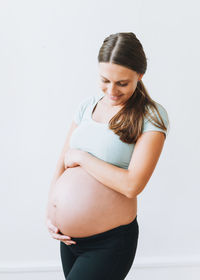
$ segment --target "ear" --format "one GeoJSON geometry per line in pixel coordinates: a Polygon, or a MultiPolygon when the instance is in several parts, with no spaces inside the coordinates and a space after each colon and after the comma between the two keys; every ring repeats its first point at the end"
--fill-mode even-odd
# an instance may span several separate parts
{"type": "Polygon", "coordinates": [[[144,74],[139,74],[138,79],[139,82],[142,78],[144,74]]]}

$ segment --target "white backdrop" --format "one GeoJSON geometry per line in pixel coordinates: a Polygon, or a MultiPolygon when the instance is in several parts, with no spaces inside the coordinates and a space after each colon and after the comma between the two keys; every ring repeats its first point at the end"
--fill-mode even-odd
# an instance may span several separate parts
{"type": "Polygon", "coordinates": [[[53,273],[57,273],[56,279],[64,279],[60,268],[59,243],[50,237],[44,223],[48,191],[56,165],[77,105],[86,96],[99,91],[97,55],[104,38],[112,33],[121,32],[134,32],[141,42],[147,57],[147,72],[142,79],[152,98],[163,105],[168,112],[170,121],[170,131],[156,169],[144,191],[138,197],[138,220],[140,233],[135,261],[129,275],[131,280],[131,273],[135,273],[135,279],[146,279],[145,272],[147,270],[149,279],[170,279],[176,279],[178,274],[183,279],[200,279],[200,248],[199,197],[200,193],[199,174],[199,91],[198,78],[199,74],[200,42],[197,27],[199,23],[199,1],[171,1],[148,0],[128,1],[97,1],[87,0],[83,1],[43,0],[26,1],[0,0],[0,80],[1,160],[0,165],[1,171],[0,184],[1,188],[0,203],[1,207],[0,272],[6,279],[23,279],[19,272],[30,272],[29,279],[39,279],[39,271],[49,273],[48,280],[53,273]],[[154,268],[149,273],[148,267],[154,268]]]}

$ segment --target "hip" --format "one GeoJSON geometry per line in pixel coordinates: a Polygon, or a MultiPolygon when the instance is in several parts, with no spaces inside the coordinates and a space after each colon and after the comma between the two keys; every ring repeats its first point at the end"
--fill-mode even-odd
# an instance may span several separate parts
{"type": "Polygon", "coordinates": [[[128,224],[119,226],[103,232],[89,236],[85,237],[75,237],[71,236],[72,241],[73,240],[77,242],[67,247],[77,256],[85,252],[96,250],[106,250],[113,254],[121,254],[127,251],[135,251],[137,246],[138,239],[139,233],[139,227],[137,219],[137,215],[132,222],[128,224]]]}

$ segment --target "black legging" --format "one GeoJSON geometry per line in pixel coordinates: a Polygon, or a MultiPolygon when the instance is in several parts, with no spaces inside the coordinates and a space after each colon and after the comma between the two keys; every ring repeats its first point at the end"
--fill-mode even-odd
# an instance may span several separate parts
{"type": "Polygon", "coordinates": [[[65,277],[68,280],[124,280],[129,271],[134,260],[137,247],[139,232],[139,228],[136,215],[136,218],[129,224],[120,226],[104,232],[86,237],[76,238],[71,236],[71,240],[75,240],[77,244],[67,245],[61,241],[60,244],[60,249],[62,265],[65,277]]]}

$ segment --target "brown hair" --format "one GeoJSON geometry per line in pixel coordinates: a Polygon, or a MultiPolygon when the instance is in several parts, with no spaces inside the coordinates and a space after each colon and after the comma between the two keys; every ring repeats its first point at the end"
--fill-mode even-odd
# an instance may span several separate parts
{"type": "MultiPolygon", "coordinates": [[[[149,121],[153,120],[154,125],[165,130],[166,131],[167,129],[157,108],[154,100],[150,96],[147,91],[141,79],[137,84],[135,91],[125,104],[121,110],[109,121],[109,127],[115,134],[119,135],[121,141],[131,144],[136,142],[142,132],[143,121],[145,116],[149,121]],[[155,109],[160,119],[159,121],[154,111],[154,114],[150,113],[149,108],[153,112],[155,109]]],[[[103,43],[99,51],[98,58],[98,62],[107,62],[117,64],[126,67],[135,71],[140,74],[144,74],[146,72],[147,64],[147,60],[142,46],[140,42],[137,38],[135,34],[131,32],[124,32],[120,33],[112,34],[104,39],[103,43]]]]}

